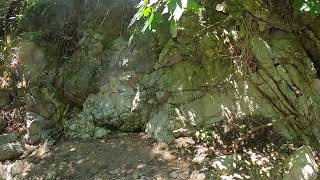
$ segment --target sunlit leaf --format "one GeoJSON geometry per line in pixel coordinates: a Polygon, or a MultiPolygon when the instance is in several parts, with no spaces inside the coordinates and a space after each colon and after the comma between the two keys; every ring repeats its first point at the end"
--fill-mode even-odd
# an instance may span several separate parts
{"type": "Polygon", "coordinates": [[[149,4],[147,5],[150,6],[158,2],[160,0],[150,0],[149,4]]]}
{"type": "Polygon", "coordinates": [[[170,0],[167,5],[169,12],[174,12],[175,11],[176,7],[178,4],[177,5],[177,0],[170,0]]]}
{"type": "Polygon", "coordinates": [[[201,7],[201,6],[194,1],[193,0],[189,0],[188,7],[188,9],[192,10],[191,11],[195,13],[199,12],[199,11],[201,7]]]}
{"type": "Polygon", "coordinates": [[[301,14],[306,13],[312,15],[320,15],[320,0],[294,0],[294,1],[292,5],[293,8],[296,13],[301,14]]]}
{"type": "Polygon", "coordinates": [[[138,28],[136,27],[133,32],[132,32],[130,36],[128,45],[130,45],[132,42],[137,32],[138,28]]]}
{"type": "Polygon", "coordinates": [[[154,30],[155,30],[162,21],[162,17],[164,16],[160,16],[162,15],[158,13],[154,13],[154,15],[152,16],[154,16],[152,21],[151,24],[151,29],[154,30]]]}
{"type": "Polygon", "coordinates": [[[143,17],[144,12],[144,8],[142,5],[138,10],[137,12],[131,20],[130,24],[129,25],[130,28],[133,24],[141,19],[141,17],[143,17]]]}
{"type": "Polygon", "coordinates": [[[188,7],[188,0],[181,0],[181,6],[184,10],[185,9],[188,7]]]}
{"type": "Polygon", "coordinates": [[[173,37],[177,37],[177,22],[175,20],[171,20],[170,23],[170,32],[172,36],[173,37]]]}
{"type": "Polygon", "coordinates": [[[143,13],[144,17],[150,16],[149,15],[152,11],[151,7],[148,7],[144,9],[143,13]]]}
{"type": "Polygon", "coordinates": [[[175,10],[174,11],[173,16],[175,21],[179,21],[179,20],[181,17],[184,11],[183,7],[182,9],[179,5],[177,5],[175,10]]]}
{"type": "Polygon", "coordinates": [[[143,33],[149,28],[150,28],[152,22],[154,18],[154,14],[153,12],[147,21],[146,21],[144,26],[141,32],[143,32],[143,33]]]}
{"type": "Polygon", "coordinates": [[[178,22],[181,18],[185,12],[189,12],[190,11],[196,13],[200,12],[201,6],[194,1],[196,0],[141,0],[137,6],[138,10],[137,12],[130,22],[129,27],[130,27],[138,21],[144,21],[144,24],[141,30],[142,33],[148,30],[155,31],[163,21],[163,18],[166,17],[169,22],[169,27],[172,37],[177,37],[178,22]]]}
{"type": "Polygon", "coordinates": [[[169,13],[169,9],[167,5],[165,5],[165,6],[162,13],[160,14],[165,14],[169,13]]]}

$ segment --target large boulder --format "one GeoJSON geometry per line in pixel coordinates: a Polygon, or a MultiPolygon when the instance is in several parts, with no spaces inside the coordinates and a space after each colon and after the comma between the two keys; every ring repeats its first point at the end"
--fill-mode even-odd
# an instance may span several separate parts
{"type": "Polygon", "coordinates": [[[19,161],[10,162],[10,164],[8,164],[4,163],[0,165],[0,179],[2,180],[6,180],[11,179],[9,180],[18,179],[26,179],[25,177],[32,168],[33,168],[34,164],[31,163],[26,160],[17,160],[19,161]]]}
{"type": "Polygon", "coordinates": [[[0,145],[0,161],[13,160],[19,157],[23,154],[23,151],[20,144],[10,143],[11,144],[6,144],[0,145]]]}
{"type": "Polygon", "coordinates": [[[170,118],[170,114],[174,113],[172,106],[168,104],[165,104],[161,106],[160,105],[158,111],[153,112],[150,119],[147,124],[146,127],[146,132],[153,135],[153,137],[154,137],[159,140],[165,142],[170,143],[174,140],[174,136],[172,132],[174,129],[174,123],[175,123],[174,119],[170,118]]]}
{"type": "Polygon", "coordinates": [[[10,92],[3,89],[0,89],[0,107],[2,107],[9,104],[11,99],[10,92]]]}
{"type": "Polygon", "coordinates": [[[308,146],[302,146],[291,155],[286,161],[286,162],[284,166],[285,170],[285,173],[283,177],[283,180],[299,180],[303,179],[308,180],[316,180],[318,176],[318,165],[316,164],[312,149],[308,146]]]}
{"type": "MultiPolygon", "coordinates": [[[[114,63],[118,64],[125,62],[125,65],[135,60],[139,61],[142,54],[148,54],[144,51],[149,48],[143,48],[140,51],[138,48],[134,49],[132,54],[139,54],[139,57],[137,58],[121,50],[128,47],[128,41],[123,41],[119,47],[118,41],[119,37],[123,39],[128,36],[127,26],[131,19],[131,15],[134,11],[135,0],[132,0],[124,2],[115,0],[102,0],[102,1],[90,3],[84,11],[83,22],[79,26],[77,32],[80,40],[77,43],[77,48],[73,53],[70,61],[65,61],[59,71],[58,80],[56,81],[56,85],[59,89],[61,96],[70,102],[79,106],[81,106],[89,95],[98,92],[101,85],[101,77],[106,72],[105,70],[114,63]],[[99,19],[102,18],[98,25],[91,20],[93,19],[99,19]],[[125,12],[122,10],[124,5],[127,7],[125,12]],[[119,58],[114,61],[114,58],[119,58]],[[119,19],[123,19],[120,22],[119,19]]],[[[140,59],[147,59],[143,57],[140,59]]],[[[135,64],[139,64],[136,61],[135,64]]]]}
{"type": "MultiPolygon", "coordinates": [[[[244,1],[236,0],[234,1],[238,2],[238,6],[242,5],[244,9],[251,13],[253,16],[267,22],[274,27],[288,31],[288,32],[296,30],[302,28],[297,23],[290,21],[289,17],[290,18],[296,18],[293,16],[289,16],[287,15],[291,14],[291,10],[290,3],[288,3],[280,1],[274,1],[254,0],[250,0],[244,1]]],[[[235,3],[232,5],[236,5],[235,3]]]]}
{"type": "Polygon", "coordinates": [[[305,143],[319,143],[320,141],[318,117],[319,117],[320,100],[319,95],[320,86],[319,79],[317,78],[315,69],[311,60],[297,38],[292,34],[281,31],[275,31],[270,36],[270,40],[266,40],[261,37],[255,37],[252,42],[253,46],[253,51],[256,57],[259,68],[257,72],[251,74],[252,81],[260,93],[267,97],[278,115],[274,124],[275,129],[276,129],[289,139],[299,139],[305,141],[305,143]],[[292,125],[289,125],[295,121],[299,121],[299,128],[292,125]],[[286,128],[290,133],[284,133],[286,128]]]}
{"type": "Polygon", "coordinates": [[[143,97],[140,93],[139,89],[135,91],[131,86],[126,85],[125,80],[116,80],[111,82],[113,86],[103,86],[97,94],[90,95],[85,102],[83,107],[83,111],[75,117],[65,122],[65,129],[68,135],[72,137],[101,137],[101,132],[105,132],[105,135],[107,135],[107,129],[117,129],[130,132],[139,131],[143,129],[146,122],[148,113],[147,109],[143,108],[141,100],[143,97]]]}
{"type": "Polygon", "coordinates": [[[4,132],[6,127],[7,127],[7,122],[4,118],[0,117],[0,134],[4,132]]]}
{"type": "Polygon", "coordinates": [[[96,75],[103,66],[105,66],[106,60],[106,54],[104,53],[102,44],[103,36],[96,32],[85,32],[79,44],[79,48],[74,54],[71,61],[63,64],[59,71],[58,77],[58,81],[56,81],[56,85],[61,92],[61,96],[66,99],[70,102],[79,106],[81,106],[89,94],[98,92],[98,88],[95,83],[95,79],[96,75]]]}
{"type": "MultiPolygon", "coordinates": [[[[228,120],[246,117],[247,116],[259,116],[271,119],[278,118],[281,116],[273,107],[273,106],[263,95],[248,78],[244,76],[244,72],[239,69],[237,64],[229,60],[217,58],[216,54],[220,51],[218,48],[211,48],[219,45],[219,41],[214,38],[214,33],[204,37],[199,41],[191,43],[182,39],[189,39],[190,34],[183,34],[178,38],[179,42],[169,41],[162,50],[160,54],[159,59],[155,66],[156,71],[151,74],[145,75],[143,85],[153,90],[154,94],[148,101],[153,106],[150,120],[147,125],[147,132],[154,135],[158,140],[167,141],[169,136],[173,136],[172,131],[182,128],[186,128],[192,131],[201,128],[209,128],[226,119],[228,120]]],[[[187,24],[186,29],[189,29],[191,25],[187,24]]]]}
{"type": "Polygon", "coordinates": [[[46,131],[50,126],[50,122],[43,117],[35,113],[31,112],[27,112],[26,114],[27,130],[27,143],[33,145],[40,143],[48,137],[47,131],[46,131]]]}
{"type": "MultiPolygon", "coordinates": [[[[156,115],[157,120],[150,119],[146,130],[158,138],[160,134],[167,134],[176,129],[182,128],[207,128],[221,121],[226,120],[230,121],[249,116],[261,117],[262,123],[270,123],[272,119],[274,129],[289,140],[298,139],[310,143],[318,143],[320,138],[318,116],[320,105],[319,91],[320,85],[312,62],[295,35],[278,30],[269,34],[268,38],[261,36],[253,37],[251,55],[255,57],[254,62],[251,62],[253,67],[247,73],[241,62],[233,61],[229,59],[217,58],[220,49],[211,48],[219,45],[219,41],[214,38],[215,34],[209,34],[196,42],[183,44],[183,41],[179,42],[169,41],[162,50],[155,67],[156,71],[151,74],[149,79],[150,87],[155,91],[154,100],[158,107],[165,107],[166,102],[173,108],[167,108],[168,112],[164,113],[168,118],[160,118],[156,115]],[[292,121],[299,122],[298,127],[293,127],[292,121]]],[[[190,38],[183,33],[179,38],[183,38],[190,38]]],[[[154,109],[154,114],[159,110],[154,109]]]]}
{"type": "Polygon", "coordinates": [[[17,135],[13,133],[9,133],[11,134],[6,134],[0,135],[0,145],[11,143],[15,142],[17,139],[17,135]]]}
{"type": "MultiPolygon", "coordinates": [[[[74,93],[78,97],[85,98],[83,106],[82,112],[75,117],[65,121],[64,128],[69,136],[74,137],[101,137],[101,132],[107,136],[108,129],[113,129],[131,132],[143,130],[144,126],[148,119],[148,109],[145,105],[147,97],[144,87],[140,81],[143,77],[144,73],[150,72],[153,66],[152,65],[155,59],[155,53],[151,51],[154,42],[144,37],[138,43],[133,46],[128,47],[128,41],[122,38],[115,39],[110,49],[105,51],[109,53],[109,57],[104,57],[97,64],[91,63],[94,69],[99,67],[99,71],[94,72],[95,77],[83,77],[74,74],[74,76],[87,83],[88,87],[95,88],[97,92],[91,91],[91,95],[85,88],[76,88],[67,92],[74,93]],[[82,91],[87,91],[81,95],[77,91],[82,91]],[[99,65],[99,63],[104,63],[99,65]]],[[[75,83],[78,85],[82,83],[75,83]]],[[[79,102],[83,101],[79,99],[79,102]]],[[[87,58],[85,62],[87,63],[87,58]]]]}

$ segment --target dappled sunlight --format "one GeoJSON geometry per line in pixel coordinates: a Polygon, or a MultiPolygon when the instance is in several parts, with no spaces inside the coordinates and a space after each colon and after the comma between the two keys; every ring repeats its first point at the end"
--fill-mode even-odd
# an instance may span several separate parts
{"type": "Polygon", "coordinates": [[[8,177],[13,178],[40,179],[53,179],[60,178],[64,179],[73,178],[116,179],[120,177],[125,177],[131,179],[151,178],[158,179],[178,178],[188,179],[191,172],[191,165],[187,162],[170,147],[163,143],[158,143],[153,139],[143,134],[118,134],[105,139],[89,141],[69,141],[59,142],[54,146],[41,145],[34,150],[32,154],[23,160],[19,160],[7,167],[8,177]]]}
{"type": "MultiPolygon", "coordinates": [[[[244,179],[269,178],[274,177],[281,176],[283,170],[282,166],[284,162],[283,155],[278,154],[278,148],[280,144],[276,144],[265,142],[268,144],[262,144],[261,149],[257,149],[257,148],[248,144],[243,144],[243,150],[233,153],[224,151],[216,146],[212,144],[208,145],[191,140],[190,137],[181,137],[176,140],[174,147],[178,149],[177,153],[178,152],[185,155],[185,159],[190,159],[193,163],[198,164],[200,171],[198,172],[199,174],[203,173],[206,174],[206,177],[216,177],[230,179],[236,178],[240,179],[244,179]],[[263,146],[269,147],[264,149],[263,146]]],[[[258,141],[256,139],[252,141],[258,141]]]]}
{"type": "Polygon", "coordinates": [[[175,159],[176,157],[173,155],[171,153],[168,148],[166,144],[159,144],[152,148],[151,153],[152,156],[159,156],[160,159],[167,161],[171,161],[175,159]]]}
{"type": "Polygon", "coordinates": [[[318,147],[320,138],[319,73],[320,24],[318,0],[247,0],[243,1],[181,0],[36,0],[0,0],[0,179],[104,179],[164,180],[245,179],[316,179],[318,175],[320,156],[318,147]]]}
{"type": "Polygon", "coordinates": [[[139,107],[139,104],[141,100],[141,96],[140,98],[141,95],[139,89],[139,88],[138,86],[136,94],[132,102],[131,112],[132,112],[139,107]]]}
{"type": "Polygon", "coordinates": [[[294,153],[288,161],[285,167],[284,177],[287,179],[291,176],[288,176],[289,172],[294,172],[296,177],[300,179],[312,179],[315,175],[319,171],[317,163],[315,161],[314,157],[310,157],[314,154],[309,150],[311,150],[310,147],[301,147],[294,153]]]}

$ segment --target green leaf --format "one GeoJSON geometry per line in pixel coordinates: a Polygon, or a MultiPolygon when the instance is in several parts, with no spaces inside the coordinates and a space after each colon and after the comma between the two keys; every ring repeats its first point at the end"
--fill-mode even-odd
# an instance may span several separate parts
{"type": "Polygon", "coordinates": [[[136,27],[132,33],[131,33],[128,44],[129,46],[131,44],[137,32],[138,28],[136,27]]]}
{"type": "Polygon", "coordinates": [[[141,32],[144,33],[149,27],[150,29],[150,26],[153,21],[154,17],[154,13],[153,12],[147,21],[146,21],[144,26],[141,32]]]}
{"type": "Polygon", "coordinates": [[[172,13],[174,12],[177,6],[177,0],[170,0],[170,2],[169,0],[167,4],[169,12],[172,13]]]}
{"type": "Polygon", "coordinates": [[[144,9],[143,13],[144,17],[150,16],[148,15],[152,12],[152,8],[150,7],[146,7],[148,8],[144,9]]]}
{"type": "Polygon", "coordinates": [[[129,28],[136,22],[140,20],[143,16],[145,8],[145,6],[140,6],[137,12],[131,20],[130,25],[129,23],[129,28]]]}
{"type": "Polygon", "coordinates": [[[163,17],[160,13],[154,13],[153,21],[151,23],[151,29],[154,30],[157,28],[158,28],[159,24],[162,23],[163,17]]]}
{"type": "Polygon", "coordinates": [[[175,21],[179,21],[184,11],[183,7],[182,9],[178,4],[176,7],[176,8],[173,13],[173,17],[175,21]]]}
{"type": "Polygon", "coordinates": [[[165,5],[163,10],[161,14],[163,14],[161,15],[165,14],[169,13],[169,10],[168,5],[165,5]]]}
{"type": "Polygon", "coordinates": [[[320,14],[320,0],[294,0],[293,5],[292,3],[293,10],[294,8],[295,13],[302,14],[307,14],[319,16],[320,14]]]}
{"type": "Polygon", "coordinates": [[[150,6],[154,4],[159,3],[159,0],[150,0],[149,4],[147,5],[150,6]]]}
{"type": "Polygon", "coordinates": [[[188,0],[181,0],[181,6],[184,10],[185,9],[188,7],[188,0]]]}
{"type": "MultiPolygon", "coordinates": [[[[140,31],[143,33],[147,30],[151,30],[153,31],[157,29],[159,25],[163,22],[163,18],[166,17],[169,22],[169,29],[172,37],[177,37],[178,22],[181,18],[185,12],[189,12],[190,11],[196,13],[200,12],[201,6],[194,0],[141,0],[137,6],[138,10],[132,19],[129,25],[129,28],[138,21],[144,21],[144,24],[140,31]],[[168,16],[163,14],[168,14],[168,16]]],[[[318,0],[313,0],[316,1],[318,0]]]]}
{"type": "Polygon", "coordinates": [[[169,29],[170,27],[170,32],[172,36],[173,37],[177,37],[177,22],[176,21],[172,19],[170,22],[170,26],[169,29]]]}
{"type": "Polygon", "coordinates": [[[201,6],[193,0],[189,0],[188,5],[188,7],[186,7],[192,11],[192,12],[196,13],[200,11],[201,6]]]}

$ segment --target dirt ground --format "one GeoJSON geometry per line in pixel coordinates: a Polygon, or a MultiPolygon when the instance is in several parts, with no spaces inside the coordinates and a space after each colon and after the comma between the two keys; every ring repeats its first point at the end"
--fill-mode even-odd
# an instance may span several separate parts
{"type": "Polygon", "coordinates": [[[178,157],[171,151],[167,145],[159,143],[143,134],[122,134],[115,135],[106,139],[87,141],[69,141],[64,140],[51,147],[44,144],[38,147],[34,150],[32,155],[25,159],[17,162],[10,168],[15,170],[6,177],[16,179],[72,179],[76,180],[101,179],[141,179],[145,180],[150,179],[202,179],[203,174],[197,172],[190,161],[186,161],[183,157],[178,157]]]}
{"type": "MultiPolygon", "coordinates": [[[[242,179],[256,179],[253,174],[260,174],[258,179],[270,179],[269,173],[274,174],[281,173],[280,163],[281,159],[274,157],[274,151],[256,151],[253,149],[240,154],[242,157],[241,162],[249,162],[252,164],[243,166],[237,164],[232,171],[229,171],[236,161],[231,161],[226,164],[221,157],[229,157],[222,154],[211,146],[197,142],[191,137],[183,137],[179,138],[171,145],[160,143],[142,133],[119,133],[99,140],[81,141],[62,139],[55,144],[45,143],[38,146],[29,146],[29,154],[14,162],[7,162],[6,171],[5,179],[23,179],[38,180],[47,179],[76,180],[129,180],[133,179],[146,180],[168,180],[173,179],[184,180],[188,179],[192,180],[215,179],[242,179]],[[214,171],[212,167],[212,162],[229,166],[225,171],[214,171]],[[228,174],[236,174],[239,178],[223,175],[228,174]],[[223,161],[214,161],[217,158],[223,161]],[[263,169],[267,170],[262,172],[263,169]]],[[[237,157],[230,154],[228,154],[232,157],[237,157]]]]}
{"type": "Polygon", "coordinates": [[[25,145],[25,153],[19,160],[12,162],[7,162],[0,166],[0,171],[5,172],[4,177],[8,180],[13,179],[44,180],[42,179],[81,180],[113,180],[111,179],[120,180],[146,180],[150,179],[161,180],[174,179],[183,180],[188,179],[192,180],[215,179],[271,179],[274,177],[280,177],[283,172],[282,164],[295,148],[289,143],[287,143],[277,136],[269,127],[259,131],[253,137],[246,137],[246,143],[239,143],[236,147],[232,146],[242,134],[253,128],[247,124],[246,129],[242,129],[236,128],[232,130],[232,134],[223,132],[223,124],[214,129],[215,134],[209,135],[215,138],[209,143],[203,142],[194,137],[182,137],[178,138],[170,145],[158,142],[152,138],[143,133],[116,133],[102,139],[88,140],[73,140],[62,138],[55,142],[48,142],[35,146],[31,146],[25,145]]]}
{"type": "MultiPolygon", "coordinates": [[[[294,145],[286,141],[273,131],[272,126],[257,124],[254,119],[243,119],[236,122],[218,124],[208,131],[210,139],[191,136],[178,138],[170,145],[158,142],[144,133],[115,133],[102,139],[88,140],[72,140],[62,137],[54,142],[48,142],[35,146],[30,146],[22,142],[25,151],[24,155],[15,161],[10,161],[0,164],[0,180],[2,175],[7,180],[15,179],[40,180],[46,179],[77,180],[110,180],[114,179],[118,180],[146,180],[150,179],[161,180],[179,179],[183,180],[188,179],[192,180],[215,179],[276,179],[283,174],[283,162],[299,145],[294,145]]],[[[9,119],[13,119],[9,123],[6,131],[16,133],[21,140],[26,129],[22,114],[24,109],[14,109],[3,114],[9,119]]],[[[316,160],[319,164],[319,153],[317,152],[316,160]]],[[[200,133],[205,134],[206,130],[200,133]]]]}

